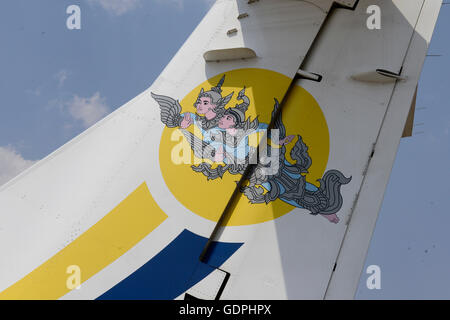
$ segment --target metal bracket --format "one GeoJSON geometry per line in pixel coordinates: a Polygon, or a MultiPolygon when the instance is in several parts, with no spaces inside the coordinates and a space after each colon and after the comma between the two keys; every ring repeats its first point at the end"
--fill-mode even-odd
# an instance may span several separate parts
{"type": "Polygon", "coordinates": [[[351,9],[355,8],[359,0],[335,0],[334,2],[343,7],[351,9]]]}
{"type": "Polygon", "coordinates": [[[401,73],[396,73],[388,70],[382,69],[376,69],[376,70],[365,72],[357,73],[352,75],[351,78],[354,80],[362,82],[383,83],[389,83],[399,81],[403,81],[407,80],[407,77],[401,76],[401,73]]]}
{"type": "Polygon", "coordinates": [[[299,69],[297,72],[296,76],[300,78],[309,80],[319,82],[322,80],[322,76],[318,74],[309,72],[304,70],[299,69]]]}
{"type": "Polygon", "coordinates": [[[235,60],[255,58],[257,56],[254,50],[247,48],[228,48],[226,49],[222,49],[210,50],[204,53],[204,58],[206,62],[217,62],[229,60],[235,60]]]}

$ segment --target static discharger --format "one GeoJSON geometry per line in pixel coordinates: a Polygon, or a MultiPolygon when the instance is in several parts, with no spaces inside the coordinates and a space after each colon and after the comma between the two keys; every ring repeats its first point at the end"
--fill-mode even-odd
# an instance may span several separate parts
{"type": "Polygon", "coordinates": [[[362,82],[385,83],[394,82],[398,80],[403,81],[401,80],[405,80],[408,78],[402,76],[399,74],[388,70],[380,69],[376,69],[376,70],[358,73],[352,75],[351,78],[354,80],[362,82]]]}
{"type": "Polygon", "coordinates": [[[237,19],[241,19],[246,18],[249,16],[248,13],[244,13],[240,14],[237,18],[237,19]]]}
{"type": "Polygon", "coordinates": [[[227,33],[228,36],[232,35],[237,33],[239,31],[235,28],[228,30],[227,33]]]}

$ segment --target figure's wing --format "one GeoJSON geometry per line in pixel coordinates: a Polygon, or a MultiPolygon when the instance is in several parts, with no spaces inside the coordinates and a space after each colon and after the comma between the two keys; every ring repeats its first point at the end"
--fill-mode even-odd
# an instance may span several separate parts
{"type": "Polygon", "coordinates": [[[282,116],[282,114],[279,102],[276,98],[274,108],[272,112],[272,119],[275,119],[273,128],[278,130],[279,134],[279,138],[280,140],[286,137],[286,129],[283,123],[282,116]]]}
{"type": "Polygon", "coordinates": [[[158,103],[160,107],[161,116],[161,120],[167,127],[171,128],[178,127],[180,124],[182,119],[181,112],[182,109],[178,101],[170,97],[151,93],[151,95],[158,103]]]}
{"type": "Polygon", "coordinates": [[[214,161],[214,157],[216,152],[214,147],[204,141],[196,136],[192,133],[184,129],[181,129],[181,131],[190,145],[192,150],[193,150],[195,156],[200,159],[207,159],[213,161],[214,161]]]}
{"type": "Polygon", "coordinates": [[[301,136],[298,136],[298,139],[291,151],[290,154],[291,158],[296,161],[296,162],[302,169],[304,173],[307,173],[312,163],[312,159],[308,153],[308,148],[304,142],[301,136]]]}
{"type": "MultiPolygon", "coordinates": [[[[0,275],[0,299],[163,299],[184,298],[186,292],[198,298],[254,299],[353,298],[383,194],[440,7],[441,0],[326,0],[304,1],[283,0],[251,1],[221,0],[216,3],[150,88],[4,186],[0,188],[0,275]],[[244,196],[236,206],[236,175],[225,173],[221,180],[210,181],[194,172],[176,137],[178,131],[165,128],[178,125],[181,108],[174,100],[151,96],[150,91],[176,97],[185,96],[200,86],[209,87],[225,74],[230,74],[222,87],[222,96],[229,97],[232,91],[245,85],[252,98],[252,117],[270,120],[275,97],[283,110],[283,121],[289,133],[302,135],[309,147],[312,160],[308,181],[314,183],[328,169],[338,169],[354,180],[342,188],[343,206],[338,215],[342,222],[336,225],[280,200],[271,204],[250,206],[244,196]],[[367,29],[367,7],[378,5],[384,18],[380,29],[367,29]],[[295,113],[305,107],[315,114],[295,113]]],[[[244,172],[244,166],[227,169],[231,172],[244,172]]]]}

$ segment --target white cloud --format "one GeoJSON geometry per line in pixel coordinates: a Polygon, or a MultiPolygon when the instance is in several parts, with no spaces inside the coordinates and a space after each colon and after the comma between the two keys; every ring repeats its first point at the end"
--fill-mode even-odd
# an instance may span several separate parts
{"type": "Polygon", "coordinates": [[[141,5],[142,0],[88,0],[89,3],[95,5],[99,5],[111,14],[119,16],[135,9],[140,5],[141,5]]]}
{"type": "Polygon", "coordinates": [[[10,180],[35,163],[37,161],[25,160],[13,147],[0,147],[0,185],[2,185],[10,180]]]}
{"type": "Polygon", "coordinates": [[[86,128],[89,127],[95,123],[100,120],[109,113],[110,109],[105,103],[105,99],[101,97],[99,91],[92,96],[93,97],[87,98],[80,97],[77,95],[75,95],[72,100],[66,103],[65,105],[68,109],[70,115],[76,120],[81,121],[86,128]]]}
{"type": "Polygon", "coordinates": [[[69,73],[67,70],[63,69],[54,75],[54,77],[58,82],[58,86],[61,87],[63,86],[65,81],[67,80],[69,73]]]}

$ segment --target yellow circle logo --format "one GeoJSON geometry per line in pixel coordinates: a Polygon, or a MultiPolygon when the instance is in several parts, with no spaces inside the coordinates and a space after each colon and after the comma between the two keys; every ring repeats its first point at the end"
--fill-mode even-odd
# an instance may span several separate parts
{"type": "MultiPolygon", "coordinates": [[[[212,97],[205,104],[219,97],[217,104],[221,104],[225,112],[221,126],[226,125],[226,119],[241,119],[251,124],[256,118],[261,128],[270,123],[275,100],[281,101],[291,81],[288,77],[272,71],[261,69],[238,69],[218,75],[199,85],[180,101],[181,114],[178,119],[162,111],[162,117],[168,117],[167,123],[178,121],[170,127],[165,126],[160,143],[159,156],[162,175],[168,187],[177,200],[191,211],[200,216],[213,221],[218,221],[237,184],[242,175],[230,170],[223,173],[221,177],[209,178],[204,173],[193,171],[193,166],[198,166],[203,162],[207,162],[211,170],[225,166],[223,161],[212,162],[196,156],[194,143],[187,141],[187,131],[197,137],[196,143],[204,141],[202,134],[208,134],[196,127],[194,120],[199,118],[200,112],[207,111],[197,104],[204,101],[199,96],[212,97]],[[179,124],[182,119],[185,130],[180,130],[179,124]],[[242,97],[245,90],[246,100],[242,97]],[[226,117],[227,113],[235,118],[226,117]],[[240,109],[240,113],[231,111],[240,109]],[[211,94],[214,90],[218,94],[211,94]]],[[[316,100],[302,87],[296,86],[290,92],[282,109],[282,119],[286,132],[286,136],[292,136],[292,141],[286,141],[285,162],[296,163],[291,157],[291,152],[299,139],[303,139],[308,155],[312,160],[306,172],[302,173],[309,185],[321,186],[317,180],[323,177],[329,155],[329,130],[324,116],[316,100]]],[[[291,211],[294,207],[288,200],[279,198],[267,203],[252,203],[246,195],[242,194],[227,224],[229,226],[251,225],[275,219],[291,211]]],[[[162,105],[167,102],[161,98],[158,102],[162,105]]],[[[255,140],[249,139],[249,146],[255,140]]],[[[266,193],[267,189],[258,188],[266,193]]]]}

